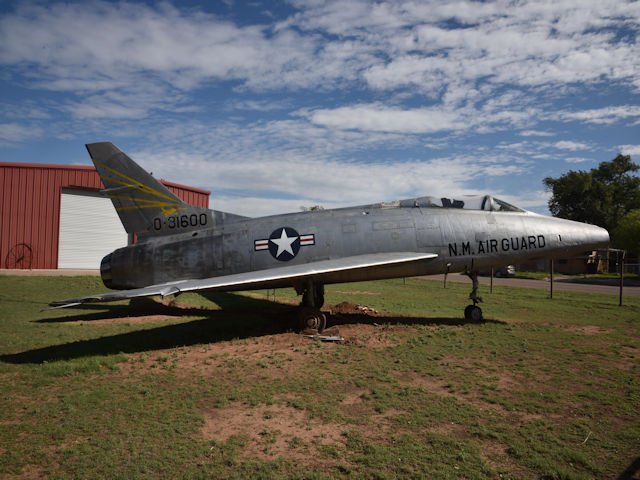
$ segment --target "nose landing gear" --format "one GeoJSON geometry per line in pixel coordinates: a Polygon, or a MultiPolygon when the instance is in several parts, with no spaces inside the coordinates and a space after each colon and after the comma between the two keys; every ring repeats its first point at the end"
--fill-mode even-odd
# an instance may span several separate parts
{"type": "Polygon", "coordinates": [[[469,297],[472,301],[474,305],[469,305],[465,308],[464,313],[466,321],[479,322],[483,321],[482,309],[476,304],[482,302],[482,298],[477,295],[479,284],[477,277],[477,272],[473,271],[474,272],[464,272],[472,281],[473,286],[469,297]]]}

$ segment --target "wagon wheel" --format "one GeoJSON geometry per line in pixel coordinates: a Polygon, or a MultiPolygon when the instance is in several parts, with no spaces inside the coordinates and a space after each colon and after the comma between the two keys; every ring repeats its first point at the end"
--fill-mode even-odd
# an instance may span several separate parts
{"type": "Polygon", "coordinates": [[[31,247],[28,244],[20,243],[13,246],[9,251],[5,259],[5,267],[8,269],[31,269],[33,255],[31,247]]]}

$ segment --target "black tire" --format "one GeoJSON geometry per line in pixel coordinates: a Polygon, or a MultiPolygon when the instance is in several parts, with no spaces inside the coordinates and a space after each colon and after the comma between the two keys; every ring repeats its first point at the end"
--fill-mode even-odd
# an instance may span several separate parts
{"type": "Polygon", "coordinates": [[[466,320],[471,320],[471,309],[474,308],[474,305],[469,305],[465,308],[464,312],[464,316],[466,320]]]}
{"type": "Polygon", "coordinates": [[[317,330],[318,333],[322,332],[326,327],[326,316],[320,310],[309,307],[302,307],[298,313],[298,327],[300,331],[309,330],[317,330]]]}
{"type": "Polygon", "coordinates": [[[479,323],[483,321],[483,316],[481,308],[477,306],[473,305],[472,305],[470,310],[469,311],[469,319],[475,323],[479,323]]]}

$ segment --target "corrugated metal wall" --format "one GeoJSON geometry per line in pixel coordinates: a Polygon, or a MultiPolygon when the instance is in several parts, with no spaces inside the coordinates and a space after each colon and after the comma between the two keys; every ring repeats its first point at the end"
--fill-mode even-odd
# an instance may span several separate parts
{"type": "MultiPolygon", "coordinates": [[[[18,268],[51,269],[57,268],[58,241],[60,210],[60,197],[62,188],[74,187],[97,190],[104,188],[94,167],[40,164],[0,163],[0,268],[18,268]]],[[[210,192],[161,180],[171,191],[186,202],[198,206],[208,208],[210,192]]]]}
{"type": "Polygon", "coordinates": [[[210,192],[208,191],[182,185],[160,179],[161,184],[162,183],[171,191],[185,202],[192,205],[207,208],[209,208],[209,198],[210,192]]]}

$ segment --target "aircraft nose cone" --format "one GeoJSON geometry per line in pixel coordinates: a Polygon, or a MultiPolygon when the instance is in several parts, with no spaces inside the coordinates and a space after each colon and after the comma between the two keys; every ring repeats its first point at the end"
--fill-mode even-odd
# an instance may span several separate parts
{"type": "Polygon", "coordinates": [[[595,250],[599,248],[606,248],[609,244],[609,233],[604,228],[594,225],[590,225],[584,222],[578,232],[576,232],[576,239],[578,243],[589,249],[595,250]]]}
{"type": "Polygon", "coordinates": [[[589,225],[585,232],[585,239],[588,244],[594,248],[602,248],[607,247],[610,241],[609,234],[607,230],[598,226],[593,225],[589,225]]]}

